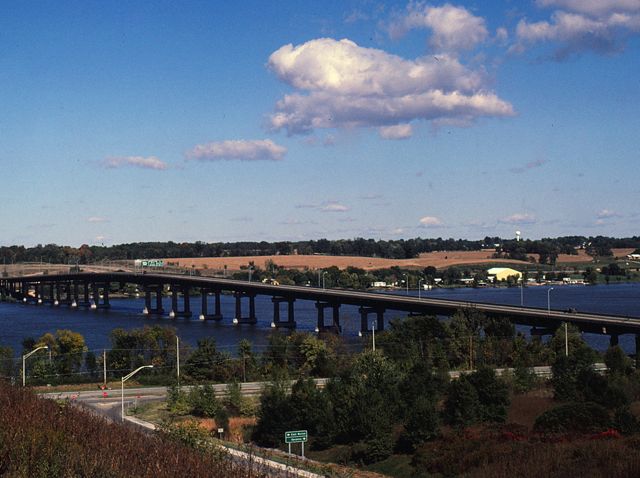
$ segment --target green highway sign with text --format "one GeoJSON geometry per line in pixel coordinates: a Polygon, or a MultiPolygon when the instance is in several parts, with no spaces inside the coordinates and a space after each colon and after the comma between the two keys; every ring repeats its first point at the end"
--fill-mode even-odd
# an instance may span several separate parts
{"type": "Polygon", "coordinates": [[[302,443],[307,441],[308,435],[307,430],[300,430],[296,431],[289,431],[285,432],[285,443],[302,443]]]}

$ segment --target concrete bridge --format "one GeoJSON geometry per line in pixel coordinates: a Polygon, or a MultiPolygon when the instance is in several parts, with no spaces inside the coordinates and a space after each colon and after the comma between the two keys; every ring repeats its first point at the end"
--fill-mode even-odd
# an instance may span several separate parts
{"type": "Polygon", "coordinates": [[[265,284],[253,282],[194,276],[121,272],[79,273],[9,277],[0,278],[0,292],[23,302],[37,304],[67,305],[73,307],[109,308],[109,293],[124,288],[126,284],[135,284],[144,291],[145,301],[144,312],[148,314],[167,314],[171,317],[188,317],[192,315],[191,302],[197,294],[201,304],[201,320],[223,320],[219,299],[222,293],[231,293],[235,298],[235,313],[232,319],[235,324],[256,324],[255,299],[257,295],[270,296],[273,303],[272,325],[277,328],[295,328],[295,300],[314,301],[317,309],[317,331],[332,330],[340,333],[340,305],[354,305],[359,307],[362,333],[368,330],[369,316],[374,316],[378,332],[384,328],[384,313],[389,310],[402,311],[411,314],[432,314],[449,316],[461,309],[474,309],[490,316],[507,318],[514,323],[532,327],[532,335],[551,335],[562,322],[572,323],[582,331],[608,335],[612,345],[616,345],[620,334],[635,334],[637,350],[640,350],[640,318],[611,315],[564,311],[429,298],[423,298],[350,290],[265,284]],[[165,294],[171,295],[171,310],[163,310],[162,298],[165,294]],[[286,304],[286,320],[282,319],[282,304],[286,304]],[[326,309],[330,309],[329,318],[325,317],[326,309]]]}

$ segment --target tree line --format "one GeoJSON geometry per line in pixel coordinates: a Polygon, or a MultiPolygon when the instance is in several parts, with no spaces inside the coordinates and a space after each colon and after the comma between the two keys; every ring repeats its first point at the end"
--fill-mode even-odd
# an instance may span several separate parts
{"type": "Polygon", "coordinates": [[[496,253],[504,257],[527,260],[528,254],[539,254],[541,263],[554,262],[558,254],[574,254],[577,248],[583,248],[596,257],[611,255],[611,248],[640,248],[640,236],[624,238],[573,236],[519,241],[488,236],[480,240],[433,238],[421,238],[390,240],[379,240],[360,238],[332,240],[324,239],[303,241],[257,242],[220,242],[208,243],[200,241],[191,243],[159,242],[140,242],[108,246],[83,244],[79,248],[53,244],[30,246],[17,245],[0,247],[0,259],[6,264],[22,262],[37,262],[81,264],[106,260],[124,260],[181,257],[187,258],[204,257],[310,254],[374,257],[397,259],[415,258],[422,253],[438,251],[476,251],[485,248],[497,248],[496,253]]]}

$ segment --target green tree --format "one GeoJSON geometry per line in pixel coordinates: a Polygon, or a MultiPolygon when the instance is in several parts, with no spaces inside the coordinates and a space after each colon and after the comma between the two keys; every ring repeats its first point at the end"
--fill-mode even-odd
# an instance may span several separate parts
{"type": "Polygon", "coordinates": [[[212,338],[198,340],[196,349],[187,360],[184,367],[185,374],[193,381],[210,381],[226,383],[230,381],[231,375],[229,364],[230,358],[228,354],[217,351],[215,340],[212,338]]]}
{"type": "Polygon", "coordinates": [[[468,376],[468,381],[476,390],[480,407],[477,415],[479,420],[485,422],[504,422],[507,415],[507,408],[510,402],[507,384],[497,377],[493,369],[486,367],[482,367],[468,376]]]}
{"type": "Polygon", "coordinates": [[[188,400],[191,406],[193,415],[209,418],[214,418],[222,406],[220,402],[216,397],[212,385],[208,384],[201,386],[196,386],[191,389],[188,395],[188,400]]]}
{"type": "Polygon", "coordinates": [[[480,403],[477,390],[471,383],[465,375],[461,375],[457,380],[453,380],[449,385],[444,406],[443,416],[446,423],[458,428],[464,428],[478,421],[480,410],[480,403]]]}
{"type": "Polygon", "coordinates": [[[401,439],[402,444],[411,452],[414,452],[418,446],[439,436],[439,420],[435,402],[428,397],[421,397],[414,402],[412,407],[408,412],[404,427],[404,433],[401,439]]]}
{"type": "Polygon", "coordinates": [[[286,389],[283,382],[277,381],[266,386],[261,395],[260,400],[260,408],[257,423],[253,433],[253,439],[259,446],[276,447],[283,443],[285,431],[293,429],[292,427],[295,423],[291,413],[290,402],[286,394],[286,389]]]}

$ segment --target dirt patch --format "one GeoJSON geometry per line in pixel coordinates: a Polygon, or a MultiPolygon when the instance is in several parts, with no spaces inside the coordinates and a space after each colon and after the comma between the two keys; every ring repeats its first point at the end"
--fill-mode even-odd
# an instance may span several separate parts
{"type": "Polygon", "coordinates": [[[546,411],[554,407],[558,403],[553,400],[551,394],[527,393],[528,394],[517,395],[513,397],[508,412],[507,422],[522,425],[532,430],[536,418],[546,411]]]}

